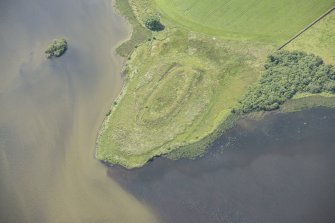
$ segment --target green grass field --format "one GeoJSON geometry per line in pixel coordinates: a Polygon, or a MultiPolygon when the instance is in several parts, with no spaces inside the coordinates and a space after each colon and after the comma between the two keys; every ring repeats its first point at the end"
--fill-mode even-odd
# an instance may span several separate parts
{"type": "Polygon", "coordinates": [[[312,53],[321,57],[328,63],[335,65],[335,11],[334,11],[306,32],[300,37],[294,41],[285,48],[288,50],[303,50],[309,53],[312,53]]]}
{"type": "Polygon", "coordinates": [[[168,0],[155,0],[160,11],[167,17],[175,22],[191,29],[213,35],[217,35],[268,40],[272,42],[276,40],[280,42],[287,40],[333,6],[335,5],[335,0],[265,0],[168,0]]]}
{"type": "MultiPolygon", "coordinates": [[[[129,57],[124,70],[127,75],[123,91],[105,121],[98,138],[96,158],[130,168],[142,166],[153,157],[182,150],[201,141],[214,132],[231,113],[231,110],[237,106],[239,100],[251,84],[255,83],[259,78],[262,65],[268,53],[273,52],[280,43],[290,37],[333,5],[334,1],[324,0],[320,1],[307,1],[303,6],[297,5],[303,1],[257,1],[229,1],[159,0],[118,0],[121,12],[135,25],[135,31],[131,40],[119,48],[123,52],[131,52],[130,45],[136,42],[135,49],[129,57]],[[147,17],[159,11],[163,14],[162,21],[166,28],[163,32],[151,33],[151,37],[140,43],[136,34],[147,17]],[[281,17],[286,11],[290,18],[281,17]],[[186,14],[184,9],[189,9],[186,14]],[[226,8],[222,8],[225,2],[226,8]]],[[[142,29],[140,37],[146,36],[142,29]]]]}

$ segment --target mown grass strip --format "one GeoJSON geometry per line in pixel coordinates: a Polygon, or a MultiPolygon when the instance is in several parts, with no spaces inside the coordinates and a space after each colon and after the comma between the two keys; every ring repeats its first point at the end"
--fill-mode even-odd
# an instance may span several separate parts
{"type": "Polygon", "coordinates": [[[301,30],[317,18],[335,5],[335,0],[294,0],[296,1],[288,0],[275,1],[263,0],[210,0],[206,1],[198,0],[154,0],[162,13],[176,24],[179,24],[192,30],[206,33],[210,35],[216,35],[231,38],[246,38],[273,42],[275,40],[279,43],[285,41],[301,30]]]}

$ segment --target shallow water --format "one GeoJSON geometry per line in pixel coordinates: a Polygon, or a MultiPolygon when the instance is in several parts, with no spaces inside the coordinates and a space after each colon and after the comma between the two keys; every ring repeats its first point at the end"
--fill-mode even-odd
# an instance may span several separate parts
{"type": "Polygon", "coordinates": [[[119,42],[128,37],[130,30],[124,19],[114,13],[111,1],[102,0],[0,0],[0,65],[1,69],[0,96],[0,223],[13,223],[80,222],[152,222],[154,217],[149,208],[140,203],[106,175],[106,168],[94,158],[94,144],[99,127],[112,101],[119,93],[122,83],[120,72],[123,61],[113,54],[113,49],[119,42]],[[69,44],[69,49],[62,57],[50,60],[45,58],[44,50],[55,37],[65,37],[69,44]]]}
{"type": "Polygon", "coordinates": [[[262,120],[242,120],[237,126],[220,137],[213,144],[209,152],[203,157],[196,160],[185,160],[173,161],[160,158],[155,160],[143,168],[130,171],[115,167],[109,168],[109,175],[143,203],[153,207],[162,222],[181,223],[187,222],[198,223],[206,222],[211,223],[217,222],[276,223],[292,222],[297,223],[335,223],[335,110],[314,109],[308,111],[286,114],[271,115],[262,120]]]}

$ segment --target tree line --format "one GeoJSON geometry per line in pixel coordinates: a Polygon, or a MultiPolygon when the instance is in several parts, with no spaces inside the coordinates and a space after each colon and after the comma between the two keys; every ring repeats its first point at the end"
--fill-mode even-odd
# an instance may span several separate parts
{"type": "Polygon", "coordinates": [[[331,93],[335,93],[335,70],[333,66],[325,64],[321,58],[312,54],[308,54],[304,52],[296,51],[279,51],[268,56],[266,63],[265,63],[261,78],[258,83],[251,87],[240,102],[240,111],[247,113],[255,111],[269,111],[278,109],[280,105],[298,93],[310,93],[314,94],[324,92],[331,93]]]}

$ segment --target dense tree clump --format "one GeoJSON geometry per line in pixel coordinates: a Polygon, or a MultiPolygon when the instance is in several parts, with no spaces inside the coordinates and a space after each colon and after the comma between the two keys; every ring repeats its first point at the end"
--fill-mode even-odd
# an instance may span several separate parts
{"type": "Polygon", "coordinates": [[[59,39],[55,39],[49,46],[45,52],[48,58],[50,58],[54,56],[57,57],[59,57],[64,54],[67,49],[67,41],[65,39],[61,38],[59,39]]]}
{"type": "Polygon", "coordinates": [[[282,51],[269,55],[267,61],[264,66],[264,70],[260,81],[250,89],[241,101],[241,109],[243,113],[246,113],[254,111],[268,111],[278,109],[280,105],[298,93],[319,93],[324,92],[331,93],[335,93],[335,70],[333,66],[325,64],[321,58],[314,55],[296,51],[291,52],[287,51],[282,51]]]}
{"type": "Polygon", "coordinates": [[[154,31],[160,31],[164,30],[165,26],[161,24],[160,19],[158,16],[152,16],[148,17],[145,21],[145,25],[149,30],[154,31]]]}

